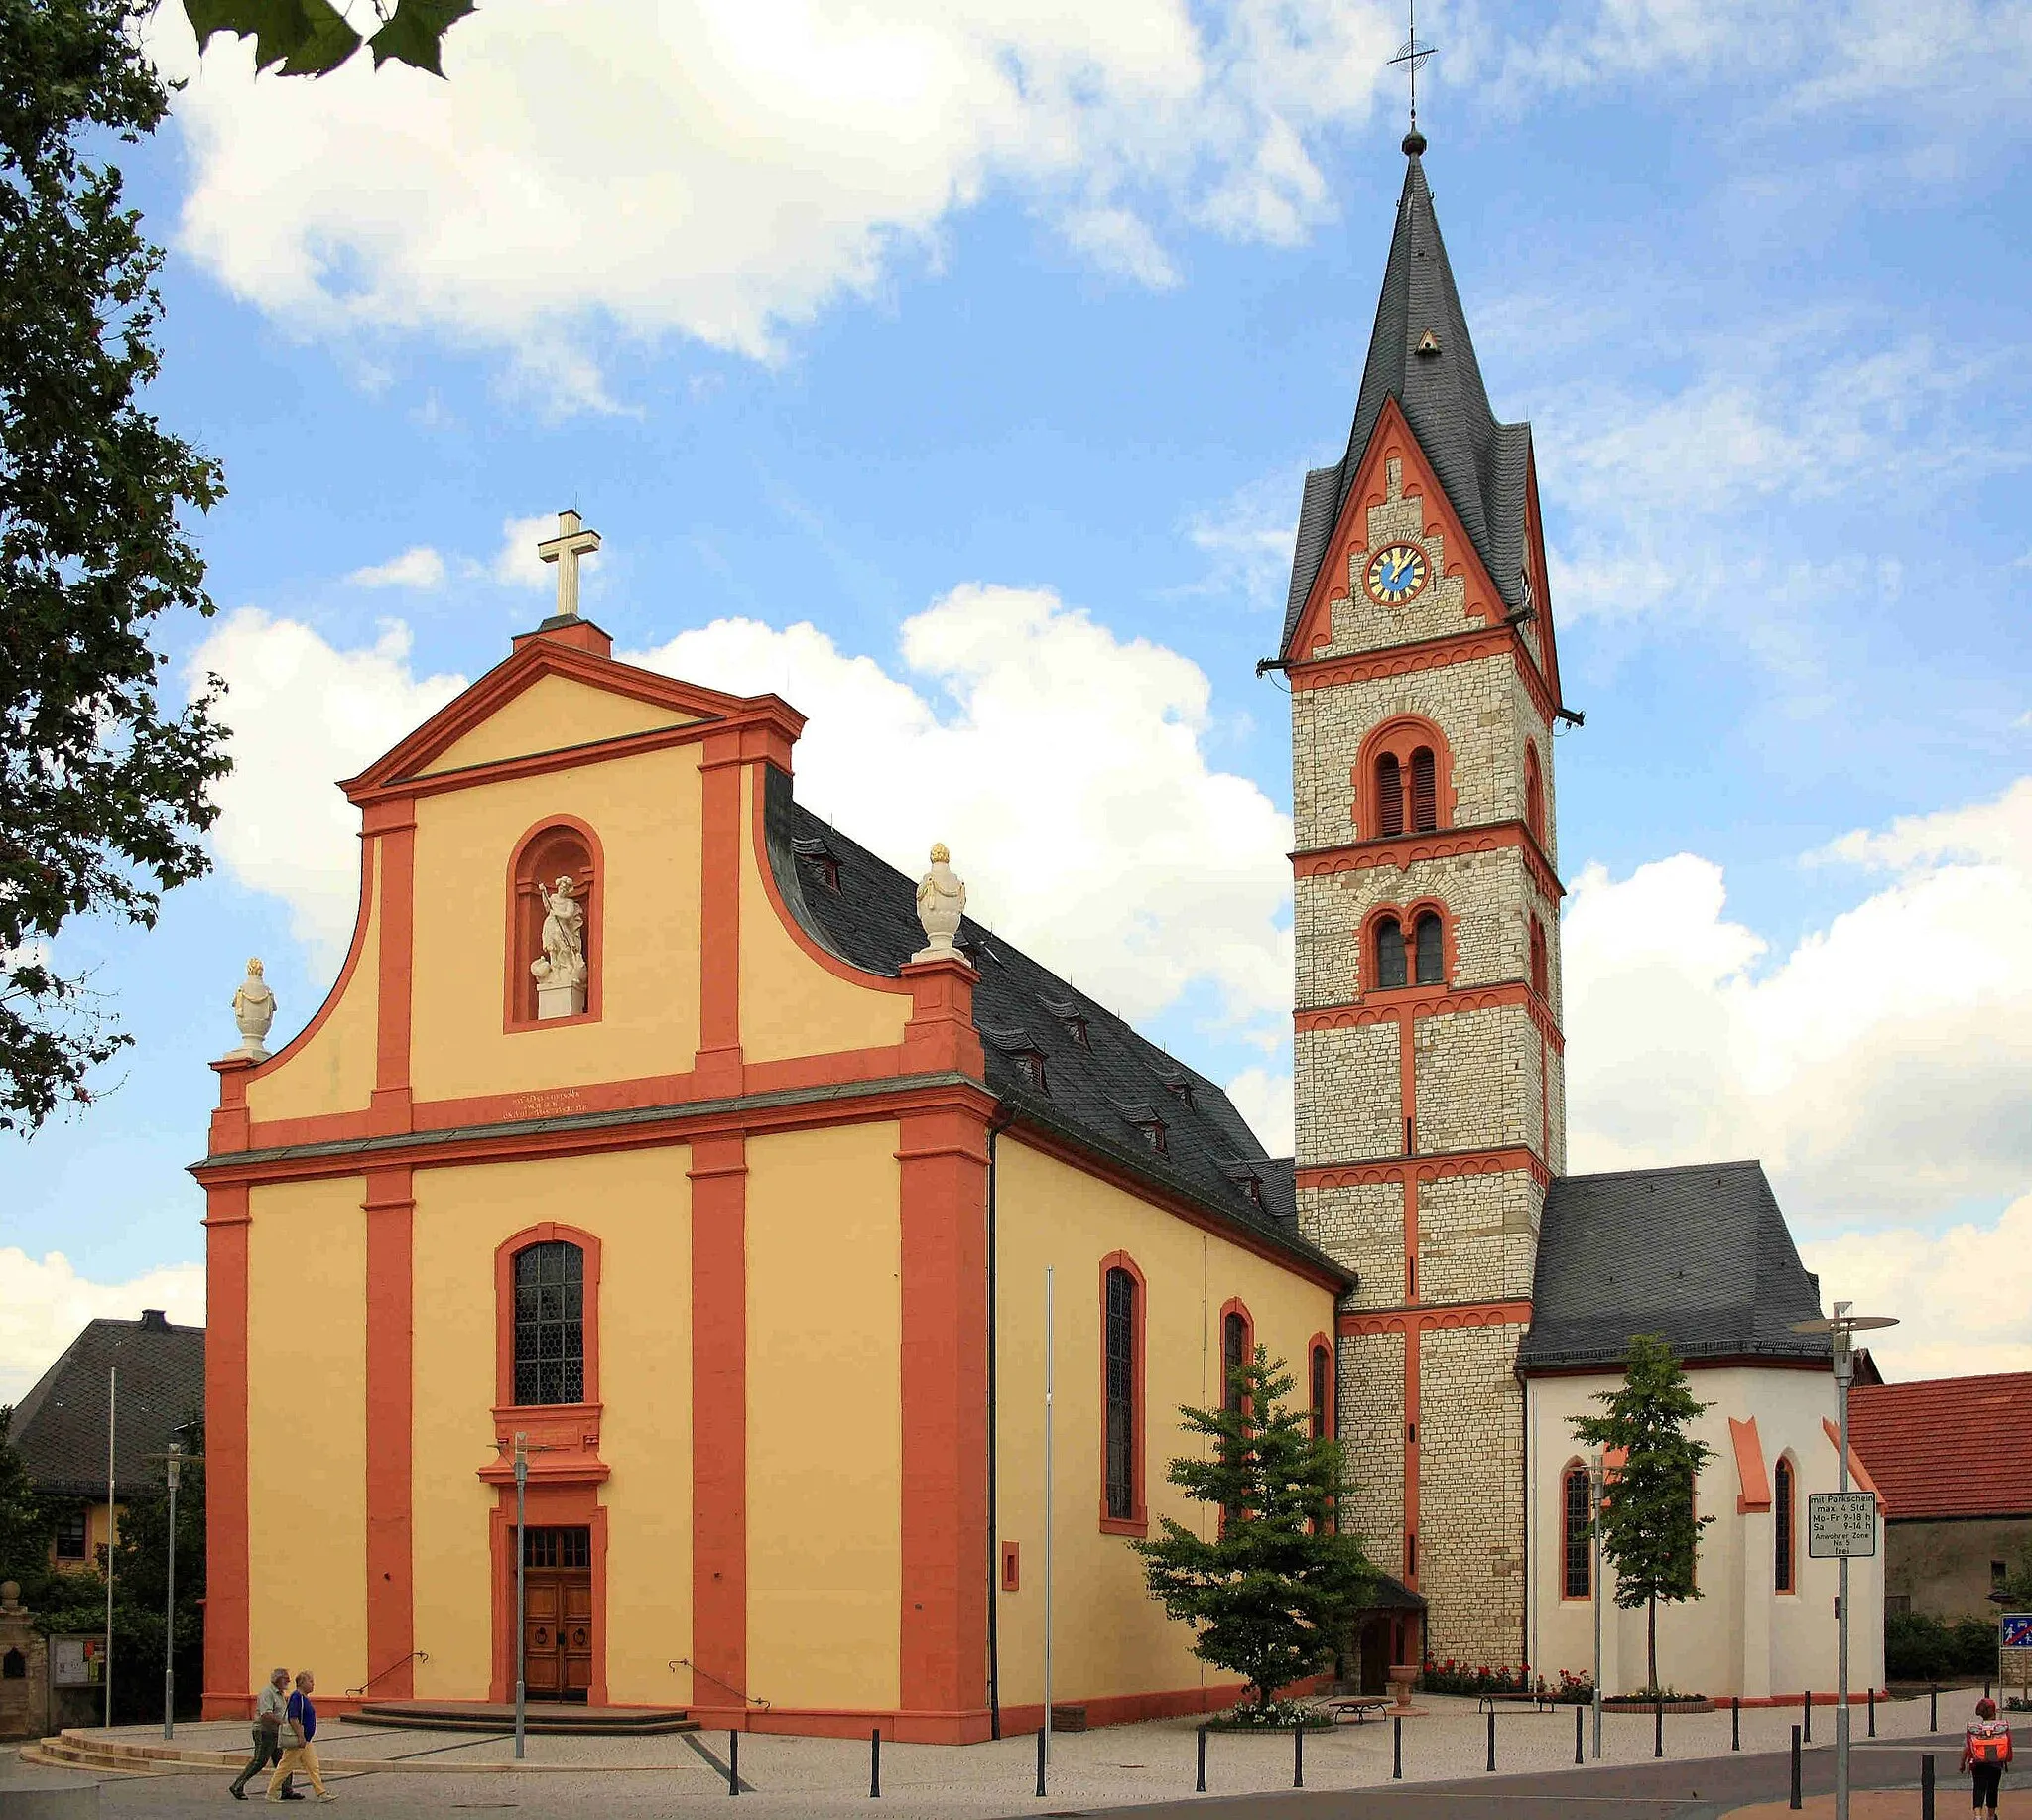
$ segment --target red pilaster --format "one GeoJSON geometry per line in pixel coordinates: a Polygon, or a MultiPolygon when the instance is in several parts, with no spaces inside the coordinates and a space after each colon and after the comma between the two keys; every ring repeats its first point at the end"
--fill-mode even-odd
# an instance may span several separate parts
{"type": "Polygon", "coordinates": [[[373,1693],[380,1698],[409,1698],[414,1690],[414,1579],[412,1537],[413,1250],[414,1205],[409,1167],[371,1170],[366,1177],[366,1468],[367,1668],[373,1693]]]}
{"type": "Polygon", "coordinates": [[[364,813],[364,834],[377,840],[381,892],[377,991],[376,1080],[370,1103],[369,1127],[377,1135],[405,1133],[412,1129],[411,1054],[415,861],[415,820],[413,799],[390,798],[368,805],[364,813]]]}
{"type": "Polygon", "coordinates": [[[207,1592],[204,1626],[203,1717],[243,1718],[251,1712],[249,1559],[248,1300],[249,1288],[249,1188],[242,1183],[207,1188],[206,1235],[207,1326],[205,1356],[207,1592]]]}
{"type": "Polygon", "coordinates": [[[745,1142],[739,1132],[696,1139],[692,1146],[692,1314],[694,1565],[692,1661],[696,1664],[691,1700],[694,1712],[720,1707],[724,1724],[746,1725],[746,1433],[745,1142]]]}
{"type": "Polygon", "coordinates": [[[706,739],[701,768],[701,792],[699,1047],[695,1067],[702,1089],[709,1094],[738,1094],[743,1080],[739,1013],[741,841],[740,806],[744,772],[739,734],[730,733],[706,739]]]}

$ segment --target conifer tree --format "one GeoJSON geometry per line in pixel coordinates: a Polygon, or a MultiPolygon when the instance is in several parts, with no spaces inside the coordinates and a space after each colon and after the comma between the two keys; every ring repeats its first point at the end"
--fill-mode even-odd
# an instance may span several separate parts
{"type": "Polygon", "coordinates": [[[1277,1688],[1327,1665],[1350,1618],[1365,1602],[1374,1574],[1357,1538],[1334,1529],[1334,1501],[1344,1489],[1342,1445],[1312,1434],[1310,1412],[1284,1404],[1295,1380],[1260,1348],[1233,1374],[1227,1406],[1211,1409],[1181,1408],[1184,1429],[1212,1442],[1210,1457],[1183,1456],[1170,1462],[1168,1481],[1216,1513],[1210,1540],[1165,1517],[1160,1538],[1132,1544],[1146,1561],[1146,1584],[1171,1617],[1196,1625],[1195,1654],[1247,1680],[1259,1709],[1270,1704],[1277,1688]]]}
{"type": "Polygon", "coordinates": [[[1647,1694],[1658,1696],[1657,1606],[1702,1597],[1695,1577],[1700,1530],[1714,1518],[1695,1516],[1695,1481],[1714,1449],[1685,1432],[1710,1406],[1695,1399],[1682,1365],[1662,1336],[1632,1335],[1624,1385],[1595,1394],[1606,1414],[1573,1419],[1575,1437],[1604,1450],[1607,1462],[1600,1519],[1602,1550],[1616,1568],[1616,1604],[1623,1609],[1647,1608],[1647,1694]]]}

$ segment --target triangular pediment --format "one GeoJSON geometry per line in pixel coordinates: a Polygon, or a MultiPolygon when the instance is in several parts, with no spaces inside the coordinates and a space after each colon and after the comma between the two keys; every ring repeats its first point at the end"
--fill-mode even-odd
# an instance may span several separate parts
{"type": "Polygon", "coordinates": [[[405,781],[704,721],[716,721],[753,712],[758,702],[691,684],[539,636],[521,641],[515,653],[473,683],[343,788],[353,798],[375,794],[405,781]]]}

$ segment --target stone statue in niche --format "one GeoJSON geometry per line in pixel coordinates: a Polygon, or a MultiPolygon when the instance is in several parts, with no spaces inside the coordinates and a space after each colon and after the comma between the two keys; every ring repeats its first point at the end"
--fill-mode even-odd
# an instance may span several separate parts
{"type": "Polygon", "coordinates": [[[242,1038],[242,1044],[229,1059],[244,1058],[258,1063],[268,1058],[265,1038],[272,1026],[277,1006],[275,994],[265,983],[263,962],[258,958],[249,958],[245,978],[234,994],[231,1007],[242,1038]]]}
{"type": "Polygon", "coordinates": [[[961,959],[952,940],[959,929],[966,903],[965,885],[950,867],[950,851],[943,842],[930,848],[930,868],[919,883],[916,896],[918,916],[930,944],[911,958],[914,963],[951,958],[961,959]]]}
{"type": "Polygon", "coordinates": [[[574,891],[572,879],[568,875],[557,878],[554,889],[547,890],[540,882],[536,890],[546,912],[541,934],[542,955],[530,965],[537,983],[538,1019],[545,1020],[578,1015],[585,1011],[587,972],[583,943],[585,914],[583,904],[574,891]]]}

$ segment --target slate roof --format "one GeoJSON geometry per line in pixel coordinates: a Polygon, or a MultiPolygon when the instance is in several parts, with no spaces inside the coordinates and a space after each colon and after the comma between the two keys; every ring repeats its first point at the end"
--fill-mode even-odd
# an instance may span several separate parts
{"type": "Polygon", "coordinates": [[[1850,1441],[1886,1499],[1889,1513],[1896,1518],[2032,1517],[2032,1371],[1894,1383],[1855,1384],[1849,1396],[1850,1441]]]}
{"type": "Polygon", "coordinates": [[[1543,1212],[1533,1291],[1533,1323],[1518,1352],[1518,1371],[1621,1364],[1632,1334],[1661,1334],[1681,1358],[1828,1359],[1827,1337],[1794,1334],[1790,1325],[1821,1316],[1818,1278],[1805,1270],[1762,1167],[1753,1160],[1560,1178],[1551,1185],[1543,1212]]]}
{"type": "Polygon", "coordinates": [[[162,1469],[150,1456],[161,1455],[187,1422],[203,1417],[205,1329],[168,1324],[159,1311],[147,1311],[140,1320],[93,1319],[14,1409],[10,1433],[34,1486],[46,1493],[103,1498],[106,1493],[109,1370],[118,1367],[118,1401],[115,1431],[115,1486],[122,1497],[162,1485],[162,1469]]]}
{"type": "MultiPolygon", "coordinates": [[[[975,1021],[983,1040],[988,1088],[1028,1122],[1124,1168],[1345,1282],[1347,1271],[1298,1234],[1292,1158],[1273,1159],[1219,1087],[1137,1034],[1125,1021],[969,917],[963,921],[956,943],[982,976],[974,994],[975,1021]],[[1161,1118],[1166,1149],[1157,1152],[1137,1124],[1161,1118]],[[1041,1057],[1043,1086],[1032,1083],[1019,1057],[1041,1057]]],[[[790,912],[823,947],[857,968],[889,976],[925,944],[916,911],[916,883],[795,802],[789,777],[767,768],[765,835],[773,873],[790,912]],[[822,881],[827,860],[837,868],[837,889],[822,881]]]]}
{"type": "Polygon", "coordinates": [[[1386,399],[1395,396],[1502,599],[1512,610],[1524,605],[1525,523],[1531,438],[1528,424],[1499,424],[1492,412],[1436,217],[1416,140],[1407,140],[1408,168],[1347,448],[1339,463],[1310,472],[1305,481],[1281,650],[1286,655],[1386,399]],[[1428,331],[1439,340],[1437,355],[1415,351],[1428,331]]]}

